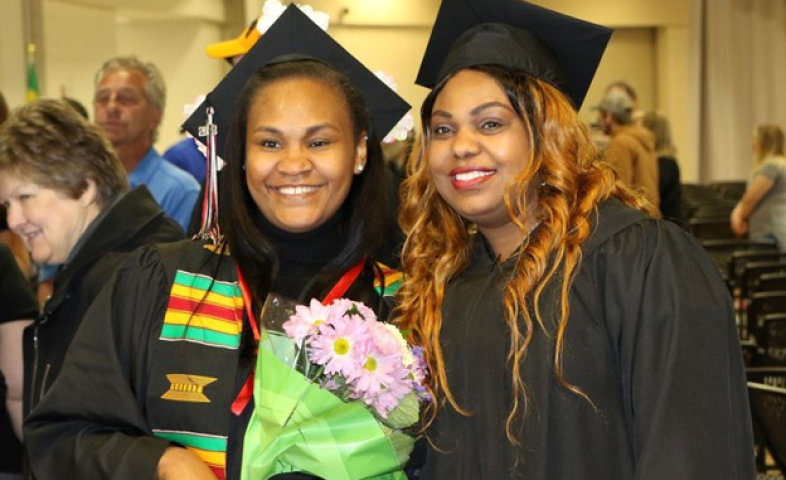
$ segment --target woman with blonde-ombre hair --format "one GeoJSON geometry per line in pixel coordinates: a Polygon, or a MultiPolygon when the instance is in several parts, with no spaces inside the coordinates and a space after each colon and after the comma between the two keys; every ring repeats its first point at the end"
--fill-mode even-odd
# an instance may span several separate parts
{"type": "Polygon", "coordinates": [[[750,426],[743,365],[729,295],[717,271],[693,236],[673,224],[655,218],[654,206],[622,184],[611,167],[601,162],[577,113],[607,42],[609,30],[516,0],[443,0],[417,82],[432,90],[422,105],[423,139],[411,158],[399,219],[407,235],[402,257],[405,281],[399,293],[398,324],[424,347],[431,374],[429,386],[434,399],[423,420],[430,443],[423,479],[650,480],[669,478],[753,478],[750,426]]]}
{"type": "Polygon", "coordinates": [[[763,124],[756,127],[753,136],[754,165],[747,183],[745,192],[730,216],[731,227],[737,236],[759,239],[766,238],[775,240],[781,252],[786,250],[786,182],[786,156],[784,156],[784,131],[776,124],[763,124]]]}

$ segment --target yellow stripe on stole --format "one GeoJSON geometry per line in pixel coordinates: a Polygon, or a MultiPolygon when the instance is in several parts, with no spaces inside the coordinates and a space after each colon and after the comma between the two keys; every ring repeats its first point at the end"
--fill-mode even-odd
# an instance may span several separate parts
{"type": "Polygon", "coordinates": [[[226,452],[216,452],[210,451],[188,446],[187,449],[191,450],[201,458],[206,464],[216,466],[224,467],[226,464],[226,452]]]}
{"type": "Polygon", "coordinates": [[[192,300],[196,302],[202,302],[234,309],[236,308],[235,297],[231,297],[215,293],[216,292],[209,292],[205,296],[205,291],[182,285],[174,284],[169,295],[192,300]]]}
{"type": "Polygon", "coordinates": [[[185,325],[197,328],[202,328],[222,333],[233,335],[240,333],[241,329],[238,323],[225,319],[199,314],[193,315],[189,312],[180,312],[168,310],[165,315],[164,323],[168,325],[185,325]]]}

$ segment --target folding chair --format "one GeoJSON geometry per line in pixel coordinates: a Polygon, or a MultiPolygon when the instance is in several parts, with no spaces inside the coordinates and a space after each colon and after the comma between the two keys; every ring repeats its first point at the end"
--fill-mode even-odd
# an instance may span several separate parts
{"type": "Polygon", "coordinates": [[[755,382],[748,382],[747,385],[752,417],[755,427],[759,432],[764,445],[782,474],[786,474],[786,421],[786,389],[771,386],[755,382]]]}
{"type": "Polygon", "coordinates": [[[719,269],[723,278],[729,281],[729,273],[728,275],[729,264],[733,253],[744,251],[762,251],[777,252],[777,246],[774,240],[756,240],[740,238],[732,239],[711,239],[701,241],[702,245],[714,263],[719,269]]]}
{"type": "MultiPolygon", "coordinates": [[[[773,313],[771,314],[766,314],[762,317],[761,328],[761,362],[762,366],[781,366],[786,367],[786,313],[773,313]]],[[[786,428],[786,419],[784,419],[784,425],[786,428]]]]}
{"type": "Polygon", "coordinates": [[[695,218],[689,218],[688,223],[688,227],[695,237],[701,240],[716,239],[726,239],[737,238],[731,229],[728,216],[725,217],[695,218]]]}
{"type": "Polygon", "coordinates": [[[775,272],[773,273],[767,273],[761,275],[751,288],[751,293],[756,293],[772,291],[786,291],[786,272],[775,272]]]}
{"type": "MultiPolygon", "coordinates": [[[[753,367],[751,368],[746,368],[746,373],[747,381],[779,388],[786,388],[786,367],[753,367]]],[[[753,432],[756,457],[757,470],[763,473],[766,469],[766,457],[764,440],[762,430],[754,419],[753,426],[753,432]]]]}
{"type": "Polygon", "coordinates": [[[723,199],[725,200],[717,200],[697,205],[689,212],[689,219],[714,218],[725,218],[728,222],[732,211],[736,207],[736,202],[731,201],[723,199]]]}
{"type": "Polygon", "coordinates": [[[769,315],[786,314],[786,291],[770,291],[768,292],[757,292],[752,294],[748,300],[745,313],[742,317],[740,337],[745,339],[754,338],[759,346],[763,348],[764,340],[760,335],[760,331],[764,323],[764,318],[769,315]]]}

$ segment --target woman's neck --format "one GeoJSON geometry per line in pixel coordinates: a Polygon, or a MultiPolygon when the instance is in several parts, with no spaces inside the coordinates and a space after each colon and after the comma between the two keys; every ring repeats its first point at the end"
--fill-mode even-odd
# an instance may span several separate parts
{"type": "Polygon", "coordinates": [[[513,253],[538,225],[539,221],[534,217],[528,217],[524,222],[524,229],[519,228],[517,224],[512,221],[502,226],[493,228],[478,228],[478,230],[485,238],[495,255],[502,261],[506,260],[513,253]]]}
{"type": "Polygon", "coordinates": [[[279,267],[278,273],[274,288],[280,293],[295,299],[301,296],[305,287],[334,259],[338,257],[346,245],[347,239],[343,213],[339,212],[324,224],[308,232],[302,233],[295,233],[287,232],[278,228],[266,221],[262,222],[262,229],[274,247],[278,255],[279,267]]]}
{"type": "Polygon", "coordinates": [[[538,214],[539,210],[536,191],[531,188],[528,200],[525,207],[525,211],[520,215],[520,219],[523,224],[523,228],[516,222],[512,220],[501,225],[491,227],[478,225],[478,230],[485,238],[494,253],[499,259],[503,261],[511,255],[540,223],[538,214]]]}

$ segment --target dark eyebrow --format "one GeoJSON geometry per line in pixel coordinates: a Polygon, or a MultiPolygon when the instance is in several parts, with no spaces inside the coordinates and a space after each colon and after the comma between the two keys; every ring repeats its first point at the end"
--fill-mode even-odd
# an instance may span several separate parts
{"type": "MultiPolygon", "coordinates": [[[[337,131],[338,129],[332,125],[328,123],[322,123],[324,124],[319,124],[308,127],[306,131],[306,135],[312,135],[322,130],[332,130],[337,131]]],[[[265,132],[278,135],[283,135],[283,131],[275,127],[269,126],[259,126],[261,127],[254,128],[253,132],[265,132]]]]}
{"type": "Polygon", "coordinates": [[[311,135],[321,130],[328,130],[337,131],[338,129],[332,125],[328,123],[322,123],[324,124],[320,124],[312,126],[307,129],[307,135],[311,135]]]}
{"type": "Polygon", "coordinates": [[[470,113],[474,116],[486,109],[494,107],[501,107],[506,109],[511,110],[510,106],[504,103],[496,101],[491,101],[493,102],[488,102],[480,105],[472,109],[470,113]]]}
{"type": "MultiPolygon", "coordinates": [[[[496,107],[500,107],[504,108],[508,110],[512,110],[509,105],[505,103],[496,101],[487,102],[477,106],[470,111],[471,116],[475,116],[485,110],[489,108],[496,107]]],[[[432,118],[437,116],[447,118],[452,118],[452,116],[449,112],[441,110],[434,110],[431,116],[432,118]]]]}
{"type": "Polygon", "coordinates": [[[452,118],[451,114],[445,111],[439,110],[435,110],[437,111],[432,111],[431,118],[438,117],[436,116],[447,118],[452,118]]]}

